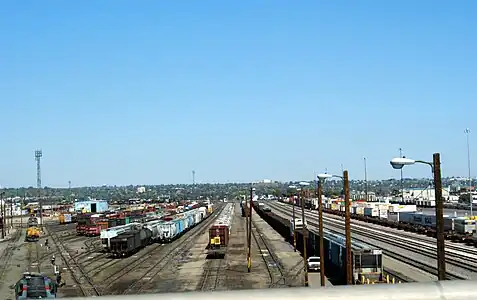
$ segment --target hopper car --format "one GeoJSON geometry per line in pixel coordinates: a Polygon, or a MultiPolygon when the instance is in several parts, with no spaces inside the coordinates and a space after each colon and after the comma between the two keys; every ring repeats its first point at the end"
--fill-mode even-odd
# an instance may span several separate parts
{"type": "Polygon", "coordinates": [[[40,237],[40,228],[31,226],[33,227],[28,227],[26,230],[26,234],[25,241],[31,242],[35,242],[39,241],[40,237]]]}
{"type": "Polygon", "coordinates": [[[135,228],[137,229],[141,227],[141,223],[129,223],[129,224],[105,229],[101,230],[100,235],[100,237],[102,244],[104,250],[109,251],[110,249],[110,245],[111,239],[119,235],[120,234],[125,233],[134,229],[135,228]]]}
{"type": "Polygon", "coordinates": [[[110,244],[110,250],[112,257],[117,258],[126,257],[132,254],[137,252],[141,249],[150,244],[152,237],[152,232],[146,228],[142,228],[138,230],[134,230],[119,234],[119,235],[111,239],[110,244]]]}
{"type": "Polygon", "coordinates": [[[54,281],[48,277],[40,273],[27,272],[23,274],[23,277],[16,283],[14,287],[15,295],[15,300],[38,299],[52,299],[56,298],[58,284],[54,281]]]}
{"type": "Polygon", "coordinates": [[[233,218],[235,207],[235,203],[227,203],[223,210],[209,229],[209,242],[207,246],[207,258],[222,258],[226,255],[230,234],[233,218]]]}
{"type": "MultiPolygon", "coordinates": [[[[368,280],[373,283],[383,283],[383,271],[382,250],[377,248],[353,241],[352,244],[352,268],[353,280],[355,284],[359,284],[364,283],[368,280]]],[[[330,281],[335,285],[346,284],[346,252],[345,237],[339,233],[328,230],[325,230],[324,238],[325,256],[322,260],[327,267],[325,269],[325,274],[330,281]]],[[[293,245],[293,240],[290,235],[291,229],[293,222],[272,212],[265,212],[256,207],[257,213],[289,242],[293,245]]],[[[305,229],[305,233],[308,237],[306,247],[309,256],[319,256],[320,252],[319,245],[319,234],[313,230],[305,229]]],[[[303,231],[299,230],[299,221],[297,224],[296,238],[298,251],[303,251],[303,231]]],[[[318,227],[318,224],[312,223],[308,220],[308,224],[318,227]]],[[[287,211],[285,214],[290,218],[291,212],[287,211]]]]}
{"type": "Polygon", "coordinates": [[[159,225],[159,240],[163,243],[168,243],[178,238],[183,234],[204,220],[209,216],[205,207],[201,207],[175,215],[159,225]]]}

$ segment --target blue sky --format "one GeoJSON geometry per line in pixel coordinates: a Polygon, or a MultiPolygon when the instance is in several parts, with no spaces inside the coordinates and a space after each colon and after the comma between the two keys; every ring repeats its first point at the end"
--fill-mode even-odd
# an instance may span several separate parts
{"type": "MultiPolygon", "coordinates": [[[[400,146],[408,157],[431,160],[433,152],[441,152],[444,176],[467,175],[467,154],[464,130],[468,126],[477,134],[476,110],[477,106],[477,34],[477,1],[317,1],[290,1],[270,0],[248,1],[2,1],[0,8],[0,102],[2,137],[0,152],[0,186],[35,185],[34,149],[43,149],[42,170],[43,185],[67,186],[70,179],[73,185],[191,183],[191,171],[196,170],[196,182],[228,182],[266,179],[285,180],[312,179],[314,172],[339,172],[343,163],[352,178],[363,178],[363,156],[367,157],[369,179],[399,177],[389,164],[389,159],[397,155],[400,146]]],[[[423,165],[405,169],[406,176],[431,177],[429,169],[423,165]]],[[[477,151],[477,138],[471,135],[471,148],[477,151]]],[[[477,155],[471,154],[475,165],[473,176],[477,175],[477,155]]]]}

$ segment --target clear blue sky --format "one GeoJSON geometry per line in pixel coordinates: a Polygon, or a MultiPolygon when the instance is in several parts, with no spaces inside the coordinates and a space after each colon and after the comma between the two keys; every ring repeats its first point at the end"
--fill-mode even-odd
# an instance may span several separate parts
{"type": "MultiPolygon", "coordinates": [[[[441,152],[444,176],[467,175],[467,156],[464,129],[469,126],[475,133],[471,138],[471,148],[477,152],[477,123],[475,115],[477,104],[477,1],[355,1],[284,1],[276,0],[242,1],[9,1],[0,3],[0,102],[2,137],[0,152],[0,186],[36,185],[34,149],[43,149],[42,170],[43,185],[67,186],[70,179],[73,185],[187,183],[192,181],[191,171],[196,170],[196,182],[230,182],[234,181],[312,179],[314,172],[339,172],[343,163],[352,178],[363,178],[363,157],[367,156],[369,179],[381,179],[400,176],[388,163],[401,146],[406,156],[419,159],[432,159],[432,152],[441,152]]],[[[431,177],[429,169],[423,165],[405,169],[406,176],[431,177]]],[[[474,169],[477,175],[477,155],[473,155],[474,169]]]]}

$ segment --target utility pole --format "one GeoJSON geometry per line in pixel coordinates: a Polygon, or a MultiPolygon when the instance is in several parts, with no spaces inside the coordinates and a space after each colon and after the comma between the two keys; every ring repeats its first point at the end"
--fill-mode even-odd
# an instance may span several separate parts
{"type": "Polygon", "coordinates": [[[434,153],[433,158],[433,164],[432,164],[434,176],[435,194],[436,208],[437,242],[437,248],[438,280],[445,280],[446,278],[445,246],[444,231],[443,204],[442,193],[442,180],[441,176],[440,155],[439,153],[434,153]]]}
{"type": "Polygon", "coordinates": [[[3,198],[4,194],[3,190],[1,193],[0,191],[0,206],[1,204],[0,210],[2,217],[1,223],[2,227],[2,239],[6,238],[5,237],[5,225],[4,218],[5,220],[4,211],[4,206],[5,206],[3,198]]]}
{"type": "Polygon", "coordinates": [[[10,202],[10,228],[13,228],[13,199],[11,199],[10,202]]]}
{"type": "MultiPolygon", "coordinates": [[[[403,177],[403,168],[401,168],[400,171],[400,179],[401,183],[400,181],[401,187],[401,202],[404,203],[404,194],[403,177]]],[[[403,158],[402,153],[402,148],[399,148],[400,157],[403,158]]]]}
{"type": "Polygon", "coordinates": [[[469,137],[471,132],[469,128],[468,127],[465,131],[467,139],[467,149],[468,163],[468,167],[469,187],[469,193],[470,211],[470,215],[473,216],[473,206],[472,187],[471,168],[470,149],[469,137]]]}
{"type": "Polygon", "coordinates": [[[348,171],[344,169],[343,176],[344,189],[345,199],[345,227],[346,261],[346,280],[348,285],[353,284],[352,271],[352,262],[351,239],[351,231],[350,208],[350,199],[349,184],[348,171]]]}
{"type": "MultiPolygon", "coordinates": [[[[365,184],[365,201],[368,201],[368,190],[367,173],[367,164],[366,157],[364,157],[364,168],[365,184]]],[[[344,175],[344,170],[343,173],[344,175]]]]}
{"type": "Polygon", "coordinates": [[[305,211],[304,209],[305,197],[302,197],[301,204],[302,216],[302,220],[303,226],[302,226],[303,246],[303,252],[304,272],[305,281],[304,285],[307,287],[309,285],[308,278],[308,274],[307,255],[307,245],[306,240],[308,231],[307,228],[305,220],[305,211]]]}
{"type": "Polygon", "coordinates": [[[325,255],[324,244],[324,238],[323,217],[323,213],[322,192],[322,182],[323,180],[319,178],[318,180],[317,191],[318,200],[319,222],[319,241],[320,263],[320,278],[321,286],[325,286],[325,268],[324,259],[325,255]]]}
{"type": "Polygon", "coordinates": [[[252,264],[251,257],[251,243],[252,217],[253,196],[253,194],[254,189],[252,186],[250,189],[250,200],[248,224],[248,252],[247,261],[248,273],[252,272],[251,271],[251,262],[252,264]]]}
{"type": "MultiPolygon", "coordinates": [[[[295,199],[293,195],[292,215],[293,223],[293,243],[295,253],[297,249],[296,244],[297,246],[296,235],[296,224],[295,219],[296,221],[295,212],[295,199]]],[[[297,190],[297,195],[298,201],[300,201],[299,190],[298,188],[297,190]]]]}
{"type": "Polygon", "coordinates": [[[41,192],[41,164],[42,150],[35,150],[35,159],[37,163],[37,185],[39,202],[40,218],[40,225],[42,229],[43,227],[42,217],[43,215],[42,205],[41,192]]]}

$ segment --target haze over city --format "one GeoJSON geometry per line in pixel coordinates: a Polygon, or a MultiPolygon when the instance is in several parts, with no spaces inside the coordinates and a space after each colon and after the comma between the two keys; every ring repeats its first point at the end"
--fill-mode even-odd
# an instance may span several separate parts
{"type": "MultiPolygon", "coordinates": [[[[35,149],[43,149],[42,180],[44,186],[68,186],[69,179],[74,186],[179,183],[192,182],[191,170],[196,170],[196,182],[246,182],[263,179],[280,180],[311,180],[316,172],[340,173],[342,163],[353,179],[364,178],[363,157],[367,157],[368,179],[399,178],[400,172],[391,168],[389,161],[402,147],[404,156],[431,161],[433,152],[441,152],[442,176],[467,176],[466,128],[473,130],[470,136],[471,160],[476,171],[477,125],[473,113],[477,110],[476,62],[477,44],[477,1],[419,1],[299,1],[268,1],[135,1],[54,1],[4,2],[0,9],[0,30],[4,46],[0,47],[0,101],[2,137],[0,185],[10,187],[36,185],[35,149]]],[[[405,177],[432,177],[428,166],[416,166],[404,170],[405,177]]]]}

